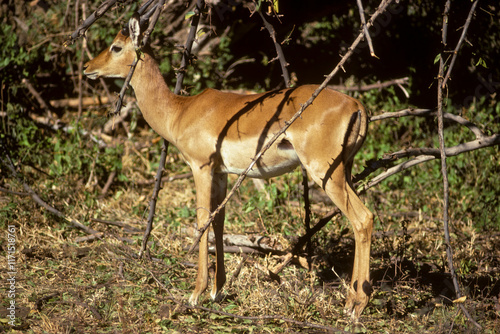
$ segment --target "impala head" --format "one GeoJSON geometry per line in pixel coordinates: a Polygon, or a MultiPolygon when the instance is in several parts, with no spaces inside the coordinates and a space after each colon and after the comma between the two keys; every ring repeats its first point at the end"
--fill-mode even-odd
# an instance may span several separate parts
{"type": "Polygon", "coordinates": [[[125,28],[120,31],[113,41],[110,47],[101,52],[98,56],[85,64],[84,74],[91,79],[96,79],[100,77],[126,78],[130,70],[130,66],[137,55],[136,51],[139,47],[140,27],[138,14],[134,14],[130,20],[128,28],[125,28]]]}

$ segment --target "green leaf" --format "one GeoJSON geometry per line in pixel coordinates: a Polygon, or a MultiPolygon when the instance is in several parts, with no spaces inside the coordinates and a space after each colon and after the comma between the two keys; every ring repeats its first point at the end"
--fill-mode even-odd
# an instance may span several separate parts
{"type": "Polygon", "coordinates": [[[485,59],[480,58],[479,59],[475,66],[483,66],[484,68],[488,68],[485,61],[483,60],[485,59]]]}
{"type": "Polygon", "coordinates": [[[185,18],[186,20],[190,18],[196,14],[194,11],[190,11],[186,13],[185,18]]]}
{"type": "Polygon", "coordinates": [[[434,62],[435,65],[441,58],[441,54],[440,53],[435,57],[434,62]]]}

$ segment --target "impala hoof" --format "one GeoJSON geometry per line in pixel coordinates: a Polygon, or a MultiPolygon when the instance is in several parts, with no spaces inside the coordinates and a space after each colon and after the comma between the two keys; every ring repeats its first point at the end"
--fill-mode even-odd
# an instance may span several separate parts
{"type": "Polygon", "coordinates": [[[194,306],[198,304],[198,300],[199,296],[198,294],[192,293],[189,299],[189,304],[194,306]]]}

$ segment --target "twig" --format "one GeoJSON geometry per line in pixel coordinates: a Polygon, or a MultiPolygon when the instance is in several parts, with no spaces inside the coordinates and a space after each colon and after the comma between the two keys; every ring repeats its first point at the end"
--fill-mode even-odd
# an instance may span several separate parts
{"type": "Polygon", "coordinates": [[[103,199],[106,195],[109,189],[112,184],[115,177],[117,173],[116,170],[113,170],[109,175],[107,180],[103,188],[99,197],[103,199]]]}
{"type": "MultiPolygon", "coordinates": [[[[188,172],[190,173],[178,174],[180,175],[165,176],[161,178],[161,183],[170,182],[177,180],[183,179],[190,178],[193,176],[192,172],[188,172]]],[[[153,184],[157,182],[156,180],[157,178],[156,177],[152,180],[138,181],[134,181],[134,185],[144,186],[153,184]]]]}
{"type": "Polygon", "coordinates": [[[41,96],[33,86],[30,81],[26,78],[22,78],[22,84],[24,85],[37,101],[42,108],[46,111],[47,115],[47,117],[51,120],[53,120],[52,112],[50,107],[41,96]]]}
{"type": "Polygon", "coordinates": [[[31,195],[29,193],[13,191],[2,187],[0,187],[0,192],[2,192],[15,195],[22,196],[27,196],[31,195]]]}
{"type": "Polygon", "coordinates": [[[367,42],[370,50],[370,56],[378,58],[375,53],[373,47],[371,37],[369,33],[364,14],[364,9],[361,0],[357,0],[357,3],[359,11],[361,21],[362,25],[362,29],[364,33],[367,42]]]}
{"type": "Polygon", "coordinates": [[[169,142],[163,139],[162,150],[159,162],[159,166],[155,178],[155,184],[150,202],[149,203],[149,213],[145,231],[144,232],[142,241],[141,248],[138,255],[141,259],[144,255],[146,250],[147,244],[150,234],[152,230],[152,226],[155,213],[156,205],[159,192],[161,189],[161,178],[164,168],[167,154],[168,150],[169,142]]]}
{"type": "Polygon", "coordinates": [[[192,47],[196,34],[197,28],[201,14],[201,10],[203,6],[203,0],[197,0],[196,6],[194,10],[195,15],[192,16],[191,25],[190,29],[183,52],[183,56],[181,60],[181,64],[179,70],[178,68],[176,85],[174,91],[175,94],[179,94],[181,91],[184,77],[188,62],[191,56],[192,47]]]}
{"type": "MultiPolygon", "coordinates": [[[[83,97],[83,74],[84,54],[83,50],[87,49],[87,43],[85,37],[81,43],[82,52],[80,52],[80,59],[78,63],[77,85],[78,85],[77,89],[78,93],[78,110],[76,122],[76,126],[78,126],[83,110],[83,105],[82,101],[83,97]]],[[[82,11],[83,19],[86,20],[86,3],[82,3],[82,11]]],[[[78,21],[79,14],[78,1],[75,7],[75,21],[78,21]]]]}
{"type": "Polygon", "coordinates": [[[125,223],[113,221],[105,220],[97,218],[90,218],[91,221],[105,224],[115,226],[121,227],[125,229],[128,229],[135,232],[139,232],[142,230],[133,227],[125,223]]]}
{"type": "Polygon", "coordinates": [[[83,36],[88,29],[93,23],[113,6],[118,0],[107,0],[100,5],[74,32],[70,35],[64,45],[66,47],[73,44],[75,40],[83,36]]]}
{"type": "MultiPolygon", "coordinates": [[[[364,35],[362,31],[357,37],[349,48],[347,53],[342,58],[332,71],[326,78],[316,91],[314,92],[309,100],[305,102],[289,121],[285,122],[285,126],[272,137],[253,158],[251,163],[239,177],[231,190],[219,206],[213,211],[204,227],[199,230],[200,234],[190,250],[191,252],[199,242],[203,234],[213,221],[215,217],[226,204],[240,186],[248,173],[253,167],[264,153],[277,139],[281,135],[286,131],[295,120],[301,116],[304,111],[315,99],[323,89],[325,89],[328,83],[342,67],[349,57],[353,54],[354,50],[361,41],[364,35]]],[[[369,20],[366,26],[371,27],[374,21],[387,7],[393,0],[382,0],[378,8],[369,20]]]]}
{"type": "MultiPolygon", "coordinates": [[[[439,149],[427,148],[422,148],[418,149],[409,149],[393,153],[397,159],[408,156],[416,155],[418,151],[426,155],[419,155],[414,158],[392,167],[375,177],[356,190],[361,193],[362,193],[389,177],[411,167],[422,163],[440,158],[441,154],[439,149]]],[[[500,134],[496,134],[494,135],[485,137],[451,147],[446,147],[445,152],[446,156],[453,156],[482,148],[493,146],[500,145],[500,134]]],[[[388,154],[387,157],[381,159],[373,162],[368,162],[368,167],[366,167],[364,171],[354,177],[353,181],[358,182],[364,179],[368,175],[381,168],[385,168],[391,164],[391,160],[394,161],[391,154],[388,154]]]]}
{"type": "Polygon", "coordinates": [[[56,304],[69,305],[75,305],[80,306],[90,311],[96,320],[102,320],[102,317],[97,309],[93,306],[86,304],[88,303],[77,301],[57,301],[53,302],[56,304]]]}
{"type": "Polygon", "coordinates": [[[287,88],[290,87],[290,77],[287,68],[288,64],[289,65],[286,61],[283,51],[280,44],[277,42],[276,37],[276,33],[274,28],[265,18],[260,9],[257,11],[262,20],[265,27],[267,29],[274,44],[281,67],[284,81],[287,88]]]}
{"type": "MultiPolygon", "coordinates": [[[[149,23],[149,25],[146,31],[144,32],[142,41],[142,45],[146,45],[148,41],[149,37],[155,26],[158,20],[160,13],[162,10],[164,6],[165,0],[160,0],[158,4],[154,8],[154,13],[152,8],[151,12],[153,13],[153,14],[149,23]]],[[[141,14],[139,11],[139,15],[141,14]]]]}
{"type": "Polygon", "coordinates": [[[449,78],[452,70],[454,66],[458,53],[459,50],[464,40],[469,26],[471,22],[471,19],[475,11],[478,1],[479,0],[475,0],[473,4],[472,5],[465,23],[463,27],[462,33],[458,43],[457,44],[453,52],[453,56],[446,74],[441,86],[444,89],[449,78]]]}
{"type": "MultiPolygon", "coordinates": [[[[276,33],[274,28],[265,18],[260,9],[257,10],[257,11],[263,22],[265,27],[268,31],[272,40],[276,50],[277,56],[280,62],[282,73],[286,88],[289,88],[291,84],[289,73],[287,68],[289,64],[286,60],[282,49],[280,43],[277,42],[276,37],[276,33]]],[[[306,231],[306,235],[308,235],[310,230],[310,217],[311,213],[310,206],[309,194],[308,177],[307,171],[301,164],[302,180],[303,185],[304,215],[304,223],[306,231]]],[[[312,254],[312,246],[311,241],[309,238],[307,241],[308,254],[312,254]]],[[[255,4],[252,3],[249,7],[249,9],[255,11],[255,4]]]]}
{"type": "Polygon", "coordinates": [[[329,85],[328,87],[335,90],[344,91],[367,91],[375,89],[380,89],[392,86],[393,85],[398,85],[407,84],[409,81],[409,77],[403,77],[405,78],[400,78],[371,84],[365,85],[356,85],[348,87],[343,85],[329,85]]]}

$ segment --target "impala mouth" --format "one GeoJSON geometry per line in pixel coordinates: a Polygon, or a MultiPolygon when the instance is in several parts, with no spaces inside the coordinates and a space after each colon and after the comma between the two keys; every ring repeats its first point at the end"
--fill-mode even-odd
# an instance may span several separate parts
{"type": "Polygon", "coordinates": [[[97,72],[93,72],[89,73],[84,72],[85,75],[90,79],[94,80],[98,79],[99,76],[97,72]]]}

